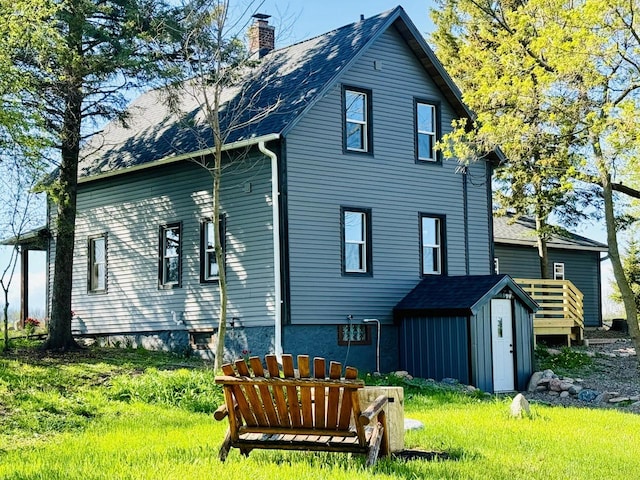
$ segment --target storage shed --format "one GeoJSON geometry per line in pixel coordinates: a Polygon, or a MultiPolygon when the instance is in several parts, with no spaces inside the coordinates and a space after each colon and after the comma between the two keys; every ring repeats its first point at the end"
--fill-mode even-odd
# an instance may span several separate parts
{"type": "Polygon", "coordinates": [[[400,367],[415,376],[436,379],[453,378],[491,393],[524,390],[533,371],[533,314],[537,309],[537,305],[515,282],[509,275],[476,276],[426,276],[394,309],[395,322],[400,326],[399,337],[400,367]]]}

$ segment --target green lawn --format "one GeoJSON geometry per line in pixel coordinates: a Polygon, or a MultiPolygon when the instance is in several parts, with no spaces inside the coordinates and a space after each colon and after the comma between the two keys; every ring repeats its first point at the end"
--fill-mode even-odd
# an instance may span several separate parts
{"type": "Polygon", "coordinates": [[[466,394],[430,384],[406,387],[405,415],[423,422],[426,428],[406,433],[406,448],[440,452],[439,460],[383,460],[369,470],[363,468],[363,459],[346,455],[254,451],[247,460],[234,449],[225,463],[217,461],[217,450],[223,438],[227,424],[213,420],[212,413],[222,396],[213,382],[213,372],[202,363],[169,355],[141,351],[100,349],[63,357],[40,357],[30,350],[0,357],[0,478],[5,479],[246,479],[329,479],[380,478],[519,479],[635,479],[640,468],[640,416],[616,411],[532,406],[532,418],[514,419],[509,416],[510,399],[466,394]]]}

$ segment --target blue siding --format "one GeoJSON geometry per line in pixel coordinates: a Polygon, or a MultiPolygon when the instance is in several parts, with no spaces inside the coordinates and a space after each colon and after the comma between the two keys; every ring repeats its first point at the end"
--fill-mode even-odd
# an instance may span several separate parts
{"type": "Polygon", "coordinates": [[[489,392],[493,392],[493,372],[492,349],[491,326],[491,316],[490,301],[480,307],[476,315],[472,316],[470,320],[471,344],[471,360],[472,382],[475,386],[483,391],[489,392]]]}
{"type": "Polygon", "coordinates": [[[517,383],[516,388],[521,391],[526,389],[528,384],[529,379],[534,370],[534,352],[533,329],[533,314],[521,304],[518,302],[514,302],[515,336],[516,372],[517,383]]]}
{"type": "MultiPolygon", "coordinates": [[[[200,284],[200,219],[211,216],[211,177],[204,169],[188,161],[80,185],[74,259],[74,279],[72,302],[76,315],[73,328],[80,333],[93,334],[208,328],[217,326],[219,291],[217,283],[200,284]],[[170,222],[182,222],[182,287],[169,290],[158,289],[159,225],[170,222]],[[107,232],[108,294],[87,294],[87,236],[107,232]]],[[[222,210],[226,216],[226,243],[228,291],[229,295],[228,318],[237,317],[236,327],[273,326],[273,258],[270,164],[265,156],[253,156],[226,169],[222,181],[222,210]],[[251,182],[251,191],[245,191],[243,183],[251,182]]]]}
{"type": "MultiPolygon", "coordinates": [[[[584,304],[585,326],[596,327],[602,325],[602,307],[600,261],[600,253],[586,250],[572,250],[549,248],[549,268],[552,273],[553,262],[565,264],[565,279],[570,280],[584,295],[584,304]]],[[[541,278],[540,267],[536,248],[532,247],[501,244],[495,244],[495,255],[499,260],[500,273],[506,273],[516,278],[541,278]]]]}
{"type": "MultiPolygon", "coordinates": [[[[446,162],[442,165],[415,164],[413,115],[414,98],[441,99],[443,131],[447,131],[454,116],[453,110],[395,30],[391,28],[357,61],[341,80],[344,84],[368,89],[372,91],[373,155],[344,154],[342,147],[341,85],[335,85],[296,126],[287,138],[287,168],[290,271],[291,321],[292,325],[311,324],[344,323],[347,315],[352,315],[358,320],[372,316],[390,324],[393,308],[420,280],[419,212],[446,215],[446,246],[448,274],[465,275],[464,209],[462,190],[463,177],[456,172],[456,162],[446,162]],[[340,206],[370,208],[372,212],[373,252],[373,277],[355,278],[341,275],[340,206]],[[374,69],[374,60],[382,65],[382,69],[374,69]]],[[[478,163],[471,166],[469,189],[469,214],[470,274],[490,274],[490,237],[485,163],[478,163]]]]}
{"type": "Polygon", "coordinates": [[[467,317],[436,317],[406,316],[401,320],[400,343],[400,368],[407,371],[413,376],[438,380],[448,377],[457,379],[463,383],[470,383],[469,366],[469,345],[468,322],[467,317]]]}

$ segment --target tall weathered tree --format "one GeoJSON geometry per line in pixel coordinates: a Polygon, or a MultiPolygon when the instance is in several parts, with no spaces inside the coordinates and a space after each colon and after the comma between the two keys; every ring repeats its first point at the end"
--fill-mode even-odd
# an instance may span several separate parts
{"type": "Polygon", "coordinates": [[[209,173],[212,184],[211,219],[213,223],[215,252],[219,295],[217,336],[215,354],[215,368],[220,368],[224,360],[228,298],[224,256],[220,225],[222,206],[221,195],[224,171],[233,168],[244,168],[241,163],[242,153],[236,152],[232,161],[223,151],[228,139],[236,130],[245,129],[269,115],[279,104],[278,98],[257,110],[255,104],[264,86],[258,86],[261,72],[259,68],[258,52],[252,52],[246,45],[245,37],[251,16],[262,2],[246,2],[240,10],[232,11],[230,0],[189,0],[182,7],[183,14],[178,25],[181,36],[181,55],[174,58],[168,69],[174,74],[172,81],[167,87],[167,102],[174,113],[186,120],[180,122],[180,128],[189,130],[198,140],[198,144],[210,147],[208,153],[190,159],[209,173]],[[181,104],[185,97],[189,97],[189,104],[197,103],[200,113],[194,120],[189,112],[181,112],[181,104]]]}
{"type": "Polygon", "coordinates": [[[78,166],[82,144],[98,122],[115,118],[126,120],[123,114],[128,92],[144,84],[151,78],[161,73],[157,68],[158,50],[149,48],[150,39],[157,42],[171,21],[167,14],[170,10],[163,1],[141,0],[32,0],[26,1],[2,0],[3,30],[19,32],[34,28],[33,23],[23,21],[25,9],[36,13],[49,28],[48,34],[37,42],[17,42],[6,52],[12,68],[25,81],[19,90],[21,113],[38,112],[44,120],[39,133],[46,133],[53,145],[52,163],[57,167],[55,178],[48,189],[48,195],[55,203],[55,223],[53,230],[56,249],[49,332],[45,348],[65,350],[76,347],[71,331],[71,296],[78,166]]]}
{"type": "MultiPolygon", "coordinates": [[[[603,202],[602,213],[606,222],[609,254],[624,303],[631,336],[636,346],[640,349],[640,333],[633,294],[625,277],[619,255],[615,191],[640,199],[640,194],[633,183],[638,179],[624,175],[626,170],[637,161],[640,133],[640,36],[634,2],[594,0],[570,4],[561,1],[525,0],[517,2],[474,0],[444,0],[435,20],[441,25],[438,42],[444,48],[438,52],[443,56],[456,55],[468,69],[467,74],[453,70],[455,78],[460,77],[466,100],[480,112],[471,134],[472,150],[478,147],[475,137],[493,129],[491,138],[499,145],[511,136],[522,136],[530,127],[529,122],[513,123],[503,121],[521,110],[513,108],[531,96],[520,88],[521,83],[533,78],[544,107],[545,131],[568,138],[568,153],[578,161],[552,168],[554,175],[567,174],[597,187],[603,202]],[[492,64],[509,60],[520,66],[524,63],[508,53],[514,50],[527,61],[527,70],[485,77],[485,67],[494,72],[492,64]],[[507,99],[494,107],[474,100],[477,95],[507,99]]],[[[466,140],[465,131],[458,128],[456,138],[466,140]]]]}

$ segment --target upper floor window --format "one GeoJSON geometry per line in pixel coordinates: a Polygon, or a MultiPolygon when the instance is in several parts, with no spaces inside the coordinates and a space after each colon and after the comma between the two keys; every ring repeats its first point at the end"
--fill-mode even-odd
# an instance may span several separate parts
{"type": "Polygon", "coordinates": [[[106,253],[107,239],[107,234],[105,233],[100,235],[89,237],[88,242],[88,291],[92,293],[106,293],[107,287],[107,257],[106,253]]]}
{"type": "Polygon", "coordinates": [[[342,268],[344,274],[371,274],[372,268],[371,227],[371,211],[367,209],[362,209],[342,208],[342,225],[343,263],[342,268]]]}
{"type": "Polygon", "coordinates": [[[160,250],[159,273],[159,285],[163,288],[172,288],[181,286],[181,223],[172,223],[160,227],[160,250]]]}
{"type": "Polygon", "coordinates": [[[499,264],[499,260],[496,256],[496,258],[494,258],[494,272],[495,274],[499,274],[500,273],[499,264]]]}
{"type": "Polygon", "coordinates": [[[565,280],[565,268],[564,263],[554,263],[554,268],[553,272],[554,276],[554,280],[565,280]]]}
{"type": "MultiPolygon", "coordinates": [[[[206,219],[201,222],[201,256],[200,281],[203,283],[218,281],[219,277],[219,268],[216,257],[215,250],[215,242],[216,238],[215,229],[215,223],[210,219],[206,219]]],[[[221,244],[223,251],[223,258],[225,250],[225,217],[221,215],[219,221],[219,237],[221,240],[221,244]]]]}
{"type": "Polygon", "coordinates": [[[367,153],[372,151],[371,107],[371,90],[358,89],[351,87],[343,87],[344,135],[344,150],[352,152],[360,152],[367,153]]]}
{"type": "Polygon", "coordinates": [[[437,154],[435,150],[435,146],[437,139],[438,131],[437,127],[438,123],[438,109],[437,104],[420,101],[416,101],[415,106],[416,110],[415,114],[416,134],[416,148],[417,160],[421,162],[434,162],[438,161],[437,154]]]}
{"type": "Polygon", "coordinates": [[[442,274],[444,270],[443,265],[444,254],[443,249],[444,242],[443,229],[444,218],[439,216],[433,216],[422,214],[420,215],[421,231],[421,271],[422,275],[442,274]]]}

